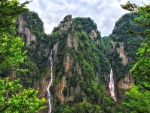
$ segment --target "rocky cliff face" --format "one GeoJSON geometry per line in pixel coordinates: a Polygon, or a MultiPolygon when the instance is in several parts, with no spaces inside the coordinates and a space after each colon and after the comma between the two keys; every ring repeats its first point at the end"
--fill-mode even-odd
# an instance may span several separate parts
{"type": "MultiPolygon", "coordinates": [[[[68,100],[73,100],[73,96],[71,95],[70,97],[67,93],[67,96],[64,96],[63,92],[64,88],[68,87],[67,86],[66,76],[70,78],[72,75],[71,69],[72,67],[75,72],[76,70],[76,73],[80,75],[81,74],[81,70],[79,65],[80,64],[76,63],[73,68],[73,61],[74,63],[72,56],[69,52],[66,51],[64,55],[63,61],[63,65],[65,73],[61,78],[55,87],[55,96],[59,98],[60,99],[60,103],[63,104],[68,100]]],[[[71,29],[72,23],[72,17],[73,16],[69,15],[65,17],[64,17],[63,21],[60,22],[59,27],[59,34],[62,35],[64,33],[66,33],[65,37],[62,37],[66,39],[66,43],[65,47],[68,48],[74,48],[76,52],[77,50],[78,52],[78,42],[76,34],[72,34],[72,35],[68,33],[68,30],[71,29]]],[[[62,44],[60,42],[56,42],[58,43],[54,44],[53,48],[54,54],[54,61],[55,63],[58,62],[59,59],[57,57],[59,51],[58,50],[58,46],[62,44]]],[[[77,89],[80,89],[78,88],[70,88],[72,94],[73,92],[77,93],[77,89]]]]}
{"type": "Polygon", "coordinates": [[[66,86],[66,77],[64,75],[62,78],[55,87],[56,93],[55,91],[55,95],[58,96],[56,97],[60,99],[60,103],[63,104],[64,104],[65,100],[66,100],[63,94],[63,91],[66,86]]]}
{"type": "Polygon", "coordinates": [[[122,57],[122,62],[125,66],[128,62],[128,58],[126,54],[124,49],[124,45],[123,44],[125,43],[119,43],[119,48],[116,48],[117,51],[120,57],[121,59],[122,57]]]}
{"type": "MultiPolygon", "coordinates": [[[[22,17],[18,18],[17,23],[18,29],[18,33],[25,42],[25,48],[28,49],[28,58],[25,66],[33,73],[28,73],[26,74],[28,78],[26,84],[32,84],[29,86],[35,88],[40,89],[39,98],[46,96],[46,89],[48,85],[50,72],[47,62],[48,56],[51,50],[53,51],[53,59],[54,63],[53,68],[53,72],[54,78],[51,89],[51,93],[54,100],[54,113],[62,112],[62,110],[65,110],[64,106],[69,106],[75,113],[79,106],[81,106],[88,111],[96,112],[93,108],[97,109],[99,105],[103,107],[97,111],[114,112],[107,109],[109,104],[116,109],[113,102],[106,94],[110,95],[108,88],[110,69],[111,64],[114,73],[115,85],[115,92],[117,92],[118,88],[125,90],[128,90],[134,81],[132,77],[128,74],[131,63],[134,59],[132,56],[132,47],[128,47],[131,45],[137,45],[137,38],[133,36],[132,41],[125,35],[120,35],[116,34],[123,31],[116,31],[124,28],[120,28],[120,26],[116,25],[114,30],[110,37],[110,45],[109,52],[107,52],[102,42],[101,41],[101,37],[95,23],[89,18],[74,18],[70,15],[66,16],[60,23],[53,31],[51,35],[46,35],[44,32],[41,20],[39,18],[35,19],[33,18],[38,16],[34,13],[29,14],[24,14],[26,20],[22,17]],[[104,91],[104,87],[106,88],[106,92],[104,91]],[[29,27],[29,23],[34,23],[30,25],[29,27]],[[35,25],[38,28],[34,28],[35,25]],[[134,41],[136,43],[130,43],[134,41]],[[127,39],[126,41],[123,36],[127,39]]],[[[43,113],[48,111],[46,109],[43,113]]],[[[26,76],[22,79],[26,78],[26,76]]]]}
{"type": "MultiPolygon", "coordinates": [[[[49,43],[48,39],[49,37],[45,34],[43,33],[44,31],[42,23],[38,16],[38,14],[34,12],[25,12],[16,20],[17,32],[17,33],[22,39],[25,43],[24,48],[28,50],[27,54],[27,58],[24,64],[22,64],[22,68],[25,68],[29,70],[29,73],[25,74],[21,74],[21,76],[17,76],[21,78],[21,80],[25,86],[32,87],[36,89],[39,89],[39,98],[45,97],[46,93],[46,90],[49,83],[49,78],[50,72],[48,68],[47,60],[51,49],[49,47],[48,43],[49,43]],[[36,31],[35,25],[37,28],[41,28],[39,31],[35,32],[32,31],[36,31]],[[44,39],[41,39],[41,37],[45,37],[45,41],[44,39]],[[38,34],[36,33],[39,32],[38,34]],[[44,35],[39,35],[42,34],[44,35]],[[41,76],[42,74],[42,78],[41,76]],[[41,25],[38,25],[39,24],[41,25]]],[[[55,50],[57,50],[57,46],[58,45],[54,46],[55,50]]]]}
{"type": "Polygon", "coordinates": [[[69,33],[67,40],[67,45],[69,48],[74,47],[77,52],[78,44],[77,37],[75,36],[72,37],[69,33]]]}
{"type": "MultiPolygon", "coordinates": [[[[91,95],[90,94],[94,89],[94,85],[98,85],[102,79],[107,81],[106,78],[108,78],[108,72],[107,68],[109,68],[109,63],[106,58],[103,52],[102,51],[104,50],[100,50],[97,48],[103,49],[103,47],[101,43],[101,38],[99,33],[93,21],[89,18],[78,18],[72,19],[72,15],[67,15],[69,16],[64,17],[63,21],[60,22],[59,26],[54,29],[52,33],[52,38],[55,37],[53,40],[58,40],[53,44],[54,66],[54,79],[53,86],[55,90],[54,93],[54,97],[58,99],[59,99],[61,105],[65,105],[69,101],[73,103],[72,105],[77,105],[74,103],[83,102],[90,103],[89,99],[91,95]],[[103,76],[104,74],[105,72],[105,77],[103,76]],[[101,65],[98,64],[101,62],[101,65]]],[[[96,96],[94,98],[97,98],[97,101],[101,101],[99,100],[102,99],[96,96]]],[[[96,92],[94,92],[93,95],[96,95],[96,92]]],[[[94,99],[93,100],[90,101],[94,101],[94,99]]]]}
{"type": "Polygon", "coordinates": [[[118,82],[118,88],[124,89],[125,90],[129,90],[131,86],[134,82],[134,80],[132,76],[128,73],[127,75],[126,73],[126,76],[118,82]]]}
{"type": "Polygon", "coordinates": [[[17,23],[15,23],[19,26],[18,27],[17,31],[25,43],[26,47],[27,46],[29,45],[31,41],[36,41],[37,37],[28,29],[30,28],[25,27],[28,25],[26,23],[21,16],[17,19],[17,23]]]}
{"type": "Polygon", "coordinates": [[[124,42],[120,42],[117,44],[119,44],[117,48],[116,45],[117,42],[114,42],[112,39],[110,42],[112,46],[112,49],[109,51],[117,51],[117,53],[118,53],[120,58],[122,58],[122,62],[125,66],[128,62],[128,58],[124,49],[124,42]]]}
{"type": "MultiPolygon", "coordinates": [[[[111,53],[112,52],[116,51],[118,54],[120,59],[121,58],[122,59],[121,62],[122,66],[126,66],[128,64],[129,60],[127,59],[129,59],[126,53],[124,46],[124,42],[116,42],[112,40],[110,42],[112,46],[112,48],[110,48],[111,53]]],[[[126,73],[119,72],[123,74],[120,76],[123,76],[122,79],[121,78],[118,82],[117,80],[115,87],[116,85],[115,89],[119,89],[117,88],[125,90],[129,90],[131,86],[134,82],[134,80],[132,76],[128,73],[129,69],[126,73]]],[[[117,74],[114,76],[119,76],[117,74]]],[[[120,71],[122,71],[121,69],[120,71]]],[[[123,93],[122,95],[124,95],[123,93]]]]}
{"type": "Polygon", "coordinates": [[[59,32],[60,34],[66,31],[68,31],[68,30],[70,27],[72,23],[72,15],[66,15],[68,16],[64,17],[63,21],[60,22],[59,28],[59,32]]]}
{"type": "Polygon", "coordinates": [[[106,41],[110,42],[108,45],[110,44],[109,49],[108,58],[111,63],[113,69],[114,75],[114,77],[116,81],[116,87],[118,95],[118,98],[122,99],[125,95],[125,91],[130,89],[131,86],[134,82],[134,78],[129,74],[129,70],[131,69],[133,65],[136,60],[136,52],[139,47],[140,44],[144,38],[145,37],[141,37],[127,33],[127,30],[139,31],[143,31],[144,29],[139,26],[134,22],[134,18],[138,17],[137,16],[137,14],[133,13],[129,13],[131,14],[126,14],[121,17],[116,23],[111,35],[108,36],[108,40],[106,41]]]}

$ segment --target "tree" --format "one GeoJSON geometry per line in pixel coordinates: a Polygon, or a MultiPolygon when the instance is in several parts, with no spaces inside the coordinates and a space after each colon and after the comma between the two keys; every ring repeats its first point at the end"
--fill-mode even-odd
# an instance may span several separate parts
{"type": "MultiPolygon", "coordinates": [[[[4,72],[2,71],[8,71],[10,72],[19,70],[19,64],[24,62],[25,56],[26,51],[22,51],[22,47],[24,46],[24,42],[18,37],[15,37],[16,32],[15,26],[15,22],[18,15],[24,11],[27,10],[26,5],[27,3],[28,5],[29,1],[27,1],[21,4],[18,0],[0,0],[0,74],[4,72]]],[[[40,110],[46,108],[42,105],[45,103],[45,99],[38,99],[37,95],[38,93],[39,92],[33,89],[23,89],[21,85],[19,84],[19,80],[15,80],[11,82],[9,82],[8,78],[2,79],[1,77],[0,79],[0,112],[3,113],[23,113],[36,112],[40,110]]]]}
{"type": "Polygon", "coordinates": [[[125,103],[124,104],[129,107],[130,113],[132,110],[132,113],[150,113],[150,92],[146,90],[143,90],[139,91],[139,86],[133,85],[130,91],[126,93],[127,95],[127,99],[125,103]]]}
{"type": "Polygon", "coordinates": [[[25,56],[26,51],[22,52],[22,47],[24,46],[24,42],[18,37],[15,38],[14,35],[16,34],[16,30],[15,25],[16,19],[20,13],[27,10],[26,5],[27,3],[28,5],[29,1],[27,1],[21,4],[18,0],[0,0],[0,44],[1,42],[0,49],[0,73],[4,70],[14,70],[18,69],[19,63],[22,63],[24,61],[25,57],[24,54],[25,56]]]}
{"type": "Polygon", "coordinates": [[[143,42],[138,50],[137,55],[139,55],[139,56],[136,62],[130,71],[130,72],[134,77],[136,81],[136,87],[134,84],[129,92],[127,92],[128,101],[124,103],[127,106],[131,109],[133,113],[136,112],[144,113],[145,112],[150,113],[150,101],[149,97],[150,93],[150,29],[149,31],[150,25],[150,5],[148,5],[144,4],[143,6],[139,7],[135,4],[133,4],[128,1],[125,5],[120,5],[123,6],[121,7],[130,11],[135,11],[141,15],[137,18],[135,18],[135,22],[136,22],[140,25],[147,28],[144,32],[141,32],[129,30],[129,34],[130,33],[142,36],[146,36],[146,41],[143,42]]]}
{"type": "Polygon", "coordinates": [[[0,35],[4,33],[13,33],[14,35],[15,31],[15,26],[14,28],[15,24],[14,24],[16,20],[16,18],[19,16],[17,15],[22,13],[22,12],[27,10],[26,5],[27,4],[31,1],[27,1],[23,3],[21,3],[17,0],[0,0],[0,35]]]}
{"type": "Polygon", "coordinates": [[[6,79],[0,79],[0,112],[3,113],[23,113],[38,112],[40,110],[45,108],[45,106],[43,106],[43,103],[45,103],[45,99],[44,98],[42,99],[38,99],[37,97],[38,91],[37,91],[33,89],[26,89],[22,90],[22,87],[19,83],[19,79],[17,80],[15,80],[11,82],[9,82],[8,78],[4,78],[6,79]]]}
{"type": "Polygon", "coordinates": [[[28,51],[24,51],[23,53],[22,48],[24,46],[24,42],[19,38],[21,37],[18,37],[14,38],[11,34],[5,33],[4,33],[0,35],[0,44],[1,42],[0,47],[0,73],[1,75],[2,71],[7,70],[7,71],[11,71],[14,70],[12,71],[18,70],[19,64],[23,62],[25,58],[25,53],[28,51]]]}

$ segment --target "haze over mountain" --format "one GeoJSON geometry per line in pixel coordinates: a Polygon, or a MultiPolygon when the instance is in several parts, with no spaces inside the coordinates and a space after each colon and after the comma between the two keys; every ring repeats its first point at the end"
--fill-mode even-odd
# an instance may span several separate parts
{"type": "MultiPolygon", "coordinates": [[[[69,14],[70,14],[74,17],[91,17],[96,23],[98,27],[98,30],[101,31],[101,35],[104,36],[109,35],[112,31],[116,21],[118,20],[120,16],[126,13],[128,11],[123,10],[119,5],[127,2],[127,0],[42,0],[44,1],[38,0],[33,0],[28,6],[28,8],[32,11],[38,12],[39,15],[42,20],[43,20],[44,24],[45,32],[48,34],[50,34],[53,28],[59,24],[59,23],[63,18],[65,16],[69,14]]],[[[131,2],[139,4],[141,4],[143,0],[131,0],[131,2]]],[[[149,0],[144,0],[144,4],[145,3],[149,0]]],[[[24,0],[20,0],[20,2],[26,1],[24,0]]]]}

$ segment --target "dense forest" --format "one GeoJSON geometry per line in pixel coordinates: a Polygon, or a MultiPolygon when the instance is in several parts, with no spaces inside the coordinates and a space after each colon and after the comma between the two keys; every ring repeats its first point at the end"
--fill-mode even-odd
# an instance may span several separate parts
{"type": "Polygon", "coordinates": [[[43,23],[36,12],[29,11],[25,6],[30,3],[28,1],[20,4],[18,0],[6,0],[0,2],[0,48],[0,112],[5,113],[29,113],[33,112],[44,113],[46,112],[51,113],[150,113],[149,94],[150,87],[149,66],[150,61],[149,54],[149,36],[150,31],[148,29],[150,25],[149,18],[150,17],[149,10],[150,6],[146,5],[139,7],[135,4],[128,2],[120,7],[124,9],[131,11],[131,12],[120,17],[116,23],[112,33],[108,36],[102,37],[99,30],[98,32],[96,23],[89,17],[80,17],[72,18],[72,15],[65,16],[58,26],[54,28],[51,34],[46,34],[44,31],[43,23]],[[113,80],[115,100],[111,93],[110,80],[113,80]],[[110,74],[111,68],[113,73],[112,79],[111,79],[110,74]],[[48,90],[49,90],[51,95],[47,96],[48,90]],[[52,80],[52,84],[50,84],[50,80],[52,80]],[[46,88],[50,85],[50,89],[46,88]],[[51,105],[52,110],[49,109],[51,105]],[[50,60],[52,63],[50,66],[50,60]]]}

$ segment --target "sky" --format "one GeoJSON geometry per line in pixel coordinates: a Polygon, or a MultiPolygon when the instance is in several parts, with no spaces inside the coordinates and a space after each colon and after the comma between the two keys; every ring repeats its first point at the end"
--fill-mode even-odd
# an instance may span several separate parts
{"type": "MultiPolygon", "coordinates": [[[[42,20],[44,23],[44,28],[46,33],[49,34],[50,34],[54,27],[59,25],[60,21],[67,15],[71,14],[73,18],[78,17],[90,17],[97,25],[98,29],[101,33],[101,36],[108,36],[112,31],[115,25],[115,23],[123,14],[128,13],[127,11],[123,10],[120,6],[120,4],[123,4],[127,2],[128,0],[33,0],[26,6],[32,11],[37,12],[39,16],[42,20]]],[[[150,3],[150,0],[130,0],[132,2],[130,3],[135,3],[139,5],[142,5],[142,1],[145,3],[150,3]]],[[[19,0],[21,3],[27,0],[19,0]]]]}

